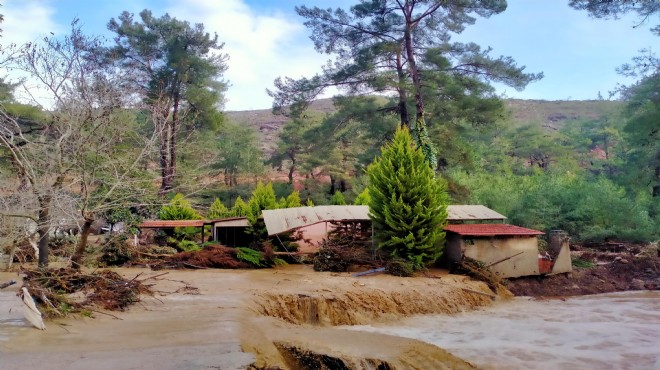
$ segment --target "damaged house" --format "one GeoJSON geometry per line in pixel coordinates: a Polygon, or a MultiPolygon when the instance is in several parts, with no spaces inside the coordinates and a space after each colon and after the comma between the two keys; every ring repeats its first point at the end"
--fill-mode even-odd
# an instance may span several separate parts
{"type": "Polygon", "coordinates": [[[506,217],[482,205],[448,206],[448,224],[445,228],[446,234],[446,245],[443,258],[449,262],[459,262],[463,256],[481,261],[493,271],[507,278],[533,275],[562,273],[571,271],[571,263],[567,237],[558,237],[559,233],[551,234],[548,252],[540,255],[539,246],[539,236],[545,234],[540,231],[507,224],[506,217]]]}

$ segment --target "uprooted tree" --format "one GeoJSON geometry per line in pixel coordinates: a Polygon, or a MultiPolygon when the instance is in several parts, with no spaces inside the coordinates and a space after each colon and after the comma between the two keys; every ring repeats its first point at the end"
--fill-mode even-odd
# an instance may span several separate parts
{"type": "Polygon", "coordinates": [[[373,223],[374,235],[378,248],[390,253],[392,257],[408,260],[416,270],[433,262],[441,255],[445,234],[443,228],[446,222],[448,197],[445,182],[440,178],[436,178],[433,171],[425,161],[424,154],[420,148],[416,148],[408,129],[404,127],[397,130],[393,140],[382,148],[381,155],[368,167],[369,183],[369,196],[370,217],[373,223]]]}

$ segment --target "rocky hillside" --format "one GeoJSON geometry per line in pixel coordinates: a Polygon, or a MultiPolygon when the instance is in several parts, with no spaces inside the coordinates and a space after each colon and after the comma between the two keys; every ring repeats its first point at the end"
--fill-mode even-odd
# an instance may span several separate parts
{"type": "MultiPolygon", "coordinates": [[[[511,115],[511,125],[520,126],[528,124],[537,124],[547,129],[553,130],[560,129],[563,125],[575,122],[600,118],[610,114],[621,106],[622,102],[600,100],[580,101],[554,101],[509,99],[504,102],[511,115]]],[[[289,118],[279,115],[274,115],[270,109],[241,111],[230,111],[225,114],[231,121],[252,127],[258,132],[262,150],[266,153],[272,152],[277,144],[277,137],[279,130],[289,118]]],[[[330,113],[334,111],[331,99],[322,99],[313,103],[310,109],[319,112],[330,113]]]]}

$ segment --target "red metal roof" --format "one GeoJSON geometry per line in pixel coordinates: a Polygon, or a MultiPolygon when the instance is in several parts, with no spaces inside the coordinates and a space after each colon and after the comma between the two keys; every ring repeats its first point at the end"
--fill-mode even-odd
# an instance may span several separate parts
{"type": "Polygon", "coordinates": [[[138,226],[141,228],[163,228],[186,227],[202,227],[209,222],[205,220],[148,220],[143,222],[138,226]]]}
{"type": "Polygon", "coordinates": [[[446,231],[455,233],[460,235],[471,236],[503,236],[526,235],[530,236],[535,235],[541,235],[545,233],[535,230],[507,224],[454,224],[452,225],[448,225],[443,229],[446,231]]]}

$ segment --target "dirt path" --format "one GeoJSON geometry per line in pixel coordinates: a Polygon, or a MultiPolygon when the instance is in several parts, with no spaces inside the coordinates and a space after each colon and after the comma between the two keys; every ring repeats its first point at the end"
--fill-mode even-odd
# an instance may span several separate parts
{"type": "MultiPolygon", "coordinates": [[[[82,318],[58,320],[49,323],[47,332],[16,326],[9,328],[9,340],[3,341],[0,330],[1,369],[43,368],[56,369],[200,369],[208,368],[244,369],[250,364],[298,368],[300,359],[324,361],[340,360],[350,368],[365,368],[384,363],[397,368],[472,368],[469,364],[434,346],[413,340],[379,334],[350,332],[331,326],[337,324],[360,324],[392,320],[414,314],[456,312],[490,304],[491,300],[487,295],[471,293],[464,289],[487,292],[485,285],[458,276],[446,275],[436,278],[397,278],[385,275],[354,278],[347,274],[314,273],[309,266],[289,266],[273,270],[256,270],[246,271],[224,270],[172,271],[154,287],[161,291],[173,292],[182,286],[180,280],[199,288],[200,295],[192,295],[181,292],[148,298],[128,311],[117,314],[121,320],[97,313],[95,319],[82,318]]],[[[117,269],[121,273],[131,278],[142,271],[145,276],[163,273],[136,269],[117,269]]],[[[15,286],[1,292],[5,295],[16,290],[15,286]]],[[[2,273],[0,282],[13,276],[2,273]]],[[[21,305],[14,303],[13,315],[21,305]]],[[[0,323],[5,313],[0,310],[0,323]]]]}

